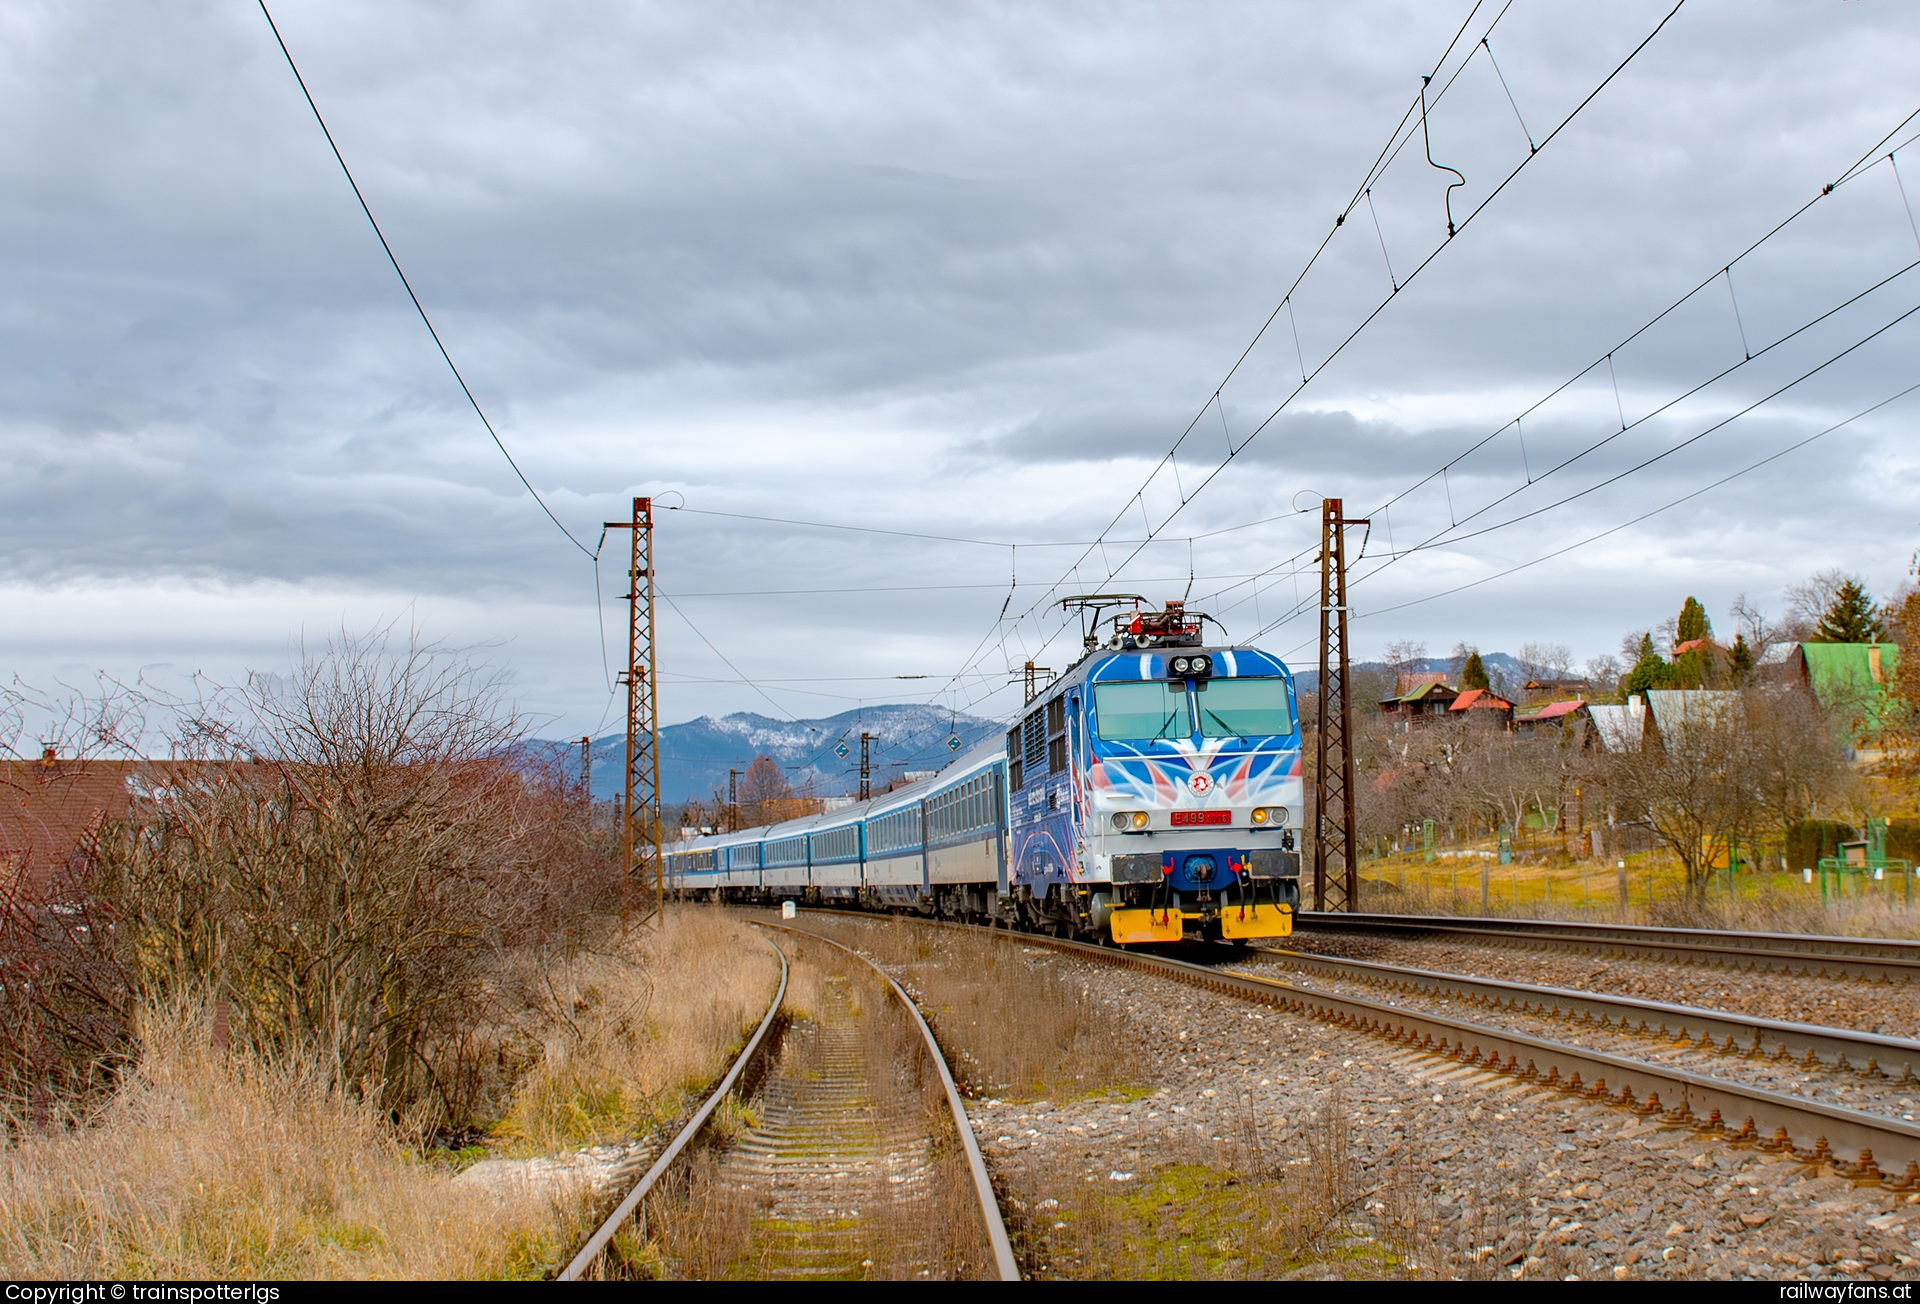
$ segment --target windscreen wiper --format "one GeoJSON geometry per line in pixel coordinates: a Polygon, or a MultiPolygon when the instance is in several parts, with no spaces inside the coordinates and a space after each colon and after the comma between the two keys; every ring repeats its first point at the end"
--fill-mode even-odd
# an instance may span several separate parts
{"type": "Polygon", "coordinates": [[[1243,734],[1228,724],[1208,708],[1205,712],[1207,717],[1214,721],[1218,726],[1232,736],[1244,739],[1248,736],[1243,734]]]}

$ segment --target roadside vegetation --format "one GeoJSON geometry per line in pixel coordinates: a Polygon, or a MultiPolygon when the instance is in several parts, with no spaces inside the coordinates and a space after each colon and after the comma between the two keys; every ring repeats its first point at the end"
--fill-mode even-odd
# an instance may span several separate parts
{"type": "Polygon", "coordinates": [[[646,1135],[722,1069],[772,994],[778,962],[747,928],[710,912],[678,911],[635,925],[612,836],[564,777],[539,765],[495,675],[467,656],[387,632],[334,638],[279,675],[258,675],[181,704],[120,691],[74,710],[100,750],[168,755],[130,767],[128,806],[89,827],[77,852],[38,880],[20,873],[0,907],[0,1259],[17,1277],[483,1277],[544,1275],[571,1253],[599,1199],[592,1182],[470,1183],[458,1174],[476,1159],[549,1154],[646,1135]]]}
{"type": "Polygon", "coordinates": [[[1732,610],[1741,628],[1730,645],[1717,642],[1706,612],[1692,597],[1663,629],[1631,631],[1618,658],[1600,657],[1576,672],[1564,647],[1527,643],[1507,683],[1469,646],[1456,649],[1453,679],[1519,703],[1535,686],[1535,705],[1559,697],[1593,708],[1530,724],[1525,710],[1477,709],[1394,716],[1375,705],[1420,677],[1426,650],[1418,644],[1394,645],[1378,683],[1355,676],[1356,760],[1361,780],[1362,905],[1373,910],[1547,916],[1799,931],[1920,935],[1911,870],[1920,859],[1920,655],[1897,656],[1920,639],[1920,593],[1909,589],[1881,608],[1852,577],[1824,573],[1795,591],[1789,616],[1776,625],[1742,600],[1732,610]],[[1796,646],[1858,645],[1859,675],[1824,671],[1809,679],[1788,653],[1796,646]],[[1840,866],[1843,842],[1860,844],[1855,867],[1840,866]],[[1658,710],[1642,709],[1651,690],[1658,710]]]}

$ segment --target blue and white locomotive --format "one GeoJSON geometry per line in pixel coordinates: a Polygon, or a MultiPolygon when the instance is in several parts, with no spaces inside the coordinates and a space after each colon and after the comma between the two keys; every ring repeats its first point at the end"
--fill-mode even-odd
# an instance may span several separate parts
{"type": "Polygon", "coordinates": [[[981,920],[1122,943],[1286,937],[1300,901],[1302,755],[1293,679],[1281,660],[1258,649],[1204,646],[1200,618],[1170,601],[1163,612],[1135,611],[1116,617],[1104,647],[1090,635],[1085,656],[1035,698],[1004,738],[967,751],[935,776],[824,815],[675,843],[667,849],[668,886],[684,895],[742,901],[838,902],[981,920]]]}

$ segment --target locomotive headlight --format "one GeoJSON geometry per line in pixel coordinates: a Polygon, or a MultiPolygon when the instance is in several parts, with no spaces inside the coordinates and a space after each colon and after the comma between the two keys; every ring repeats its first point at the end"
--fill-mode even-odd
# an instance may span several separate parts
{"type": "Polygon", "coordinates": [[[1211,659],[1206,656],[1193,656],[1188,661],[1188,671],[1193,677],[1200,678],[1208,677],[1211,673],[1211,659]]]}
{"type": "Polygon", "coordinates": [[[1285,807],[1271,807],[1269,808],[1255,808],[1251,813],[1251,823],[1256,826],[1261,827],[1286,824],[1288,813],[1285,807]]]}
{"type": "Polygon", "coordinates": [[[1126,812],[1115,812],[1110,818],[1111,827],[1119,831],[1143,830],[1148,827],[1150,821],[1148,813],[1143,811],[1126,812]]]}
{"type": "Polygon", "coordinates": [[[1170,670],[1174,676],[1183,677],[1189,672],[1189,658],[1182,656],[1173,658],[1170,663],[1170,670]]]}

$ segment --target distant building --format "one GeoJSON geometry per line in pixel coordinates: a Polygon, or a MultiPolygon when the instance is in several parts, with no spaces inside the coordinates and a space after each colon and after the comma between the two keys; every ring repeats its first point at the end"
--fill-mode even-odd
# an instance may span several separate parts
{"type": "Polygon", "coordinates": [[[1583,701],[1592,696],[1592,685],[1585,679],[1570,678],[1566,679],[1529,679],[1523,686],[1525,705],[1529,706],[1567,701],[1583,701]]]}
{"type": "Polygon", "coordinates": [[[1738,708],[1739,694],[1735,691],[1694,689],[1690,690],[1648,690],[1645,695],[1653,734],[1664,747],[1684,747],[1689,731],[1710,728],[1722,722],[1738,708]]]}
{"type": "Polygon", "coordinates": [[[1573,699],[1569,700],[1550,700],[1543,704],[1531,705],[1517,709],[1513,714],[1512,723],[1514,730],[1520,731],[1549,726],[1563,728],[1574,727],[1582,718],[1587,709],[1585,700],[1573,699]]]}
{"type": "Polygon", "coordinates": [[[1414,722],[1444,717],[1459,696],[1458,692],[1447,685],[1441,676],[1402,676],[1403,682],[1410,679],[1426,681],[1411,685],[1403,692],[1380,703],[1382,717],[1406,725],[1414,722]]]}
{"type": "Polygon", "coordinates": [[[131,784],[143,762],[131,761],[61,759],[48,747],[38,761],[0,761],[0,893],[42,899],[61,872],[74,864],[88,838],[107,821],[125,816],[131,805],[131,784]]]}
{"type": "Polygon", "coordinates": [[[1583,745],[1611,753],[1637,752],[1642,749],[1648,726],[1646,703],[1636,694],[1625,705],[1593,704],[1588,706],[1585,714],[1591,728],[1583,745]]]}
{"type": "Polygon", "coordinates": [[[1470,689],[1458,694],[1447,709],[1448,716],[1495,722],[1505,727],[1511,724],[1514,716],[1514,704],[1485,689],[1470,689]]]}
{"type": "Polygon", "coordinates": [[[1895,643],[1806,643],[1794,644],[1787,658],[1788,671],[1808,687],[1824,711],[1853,720],[1855,742],[1866,743],[1878,738],[1901,651],[1895,643]]]}

